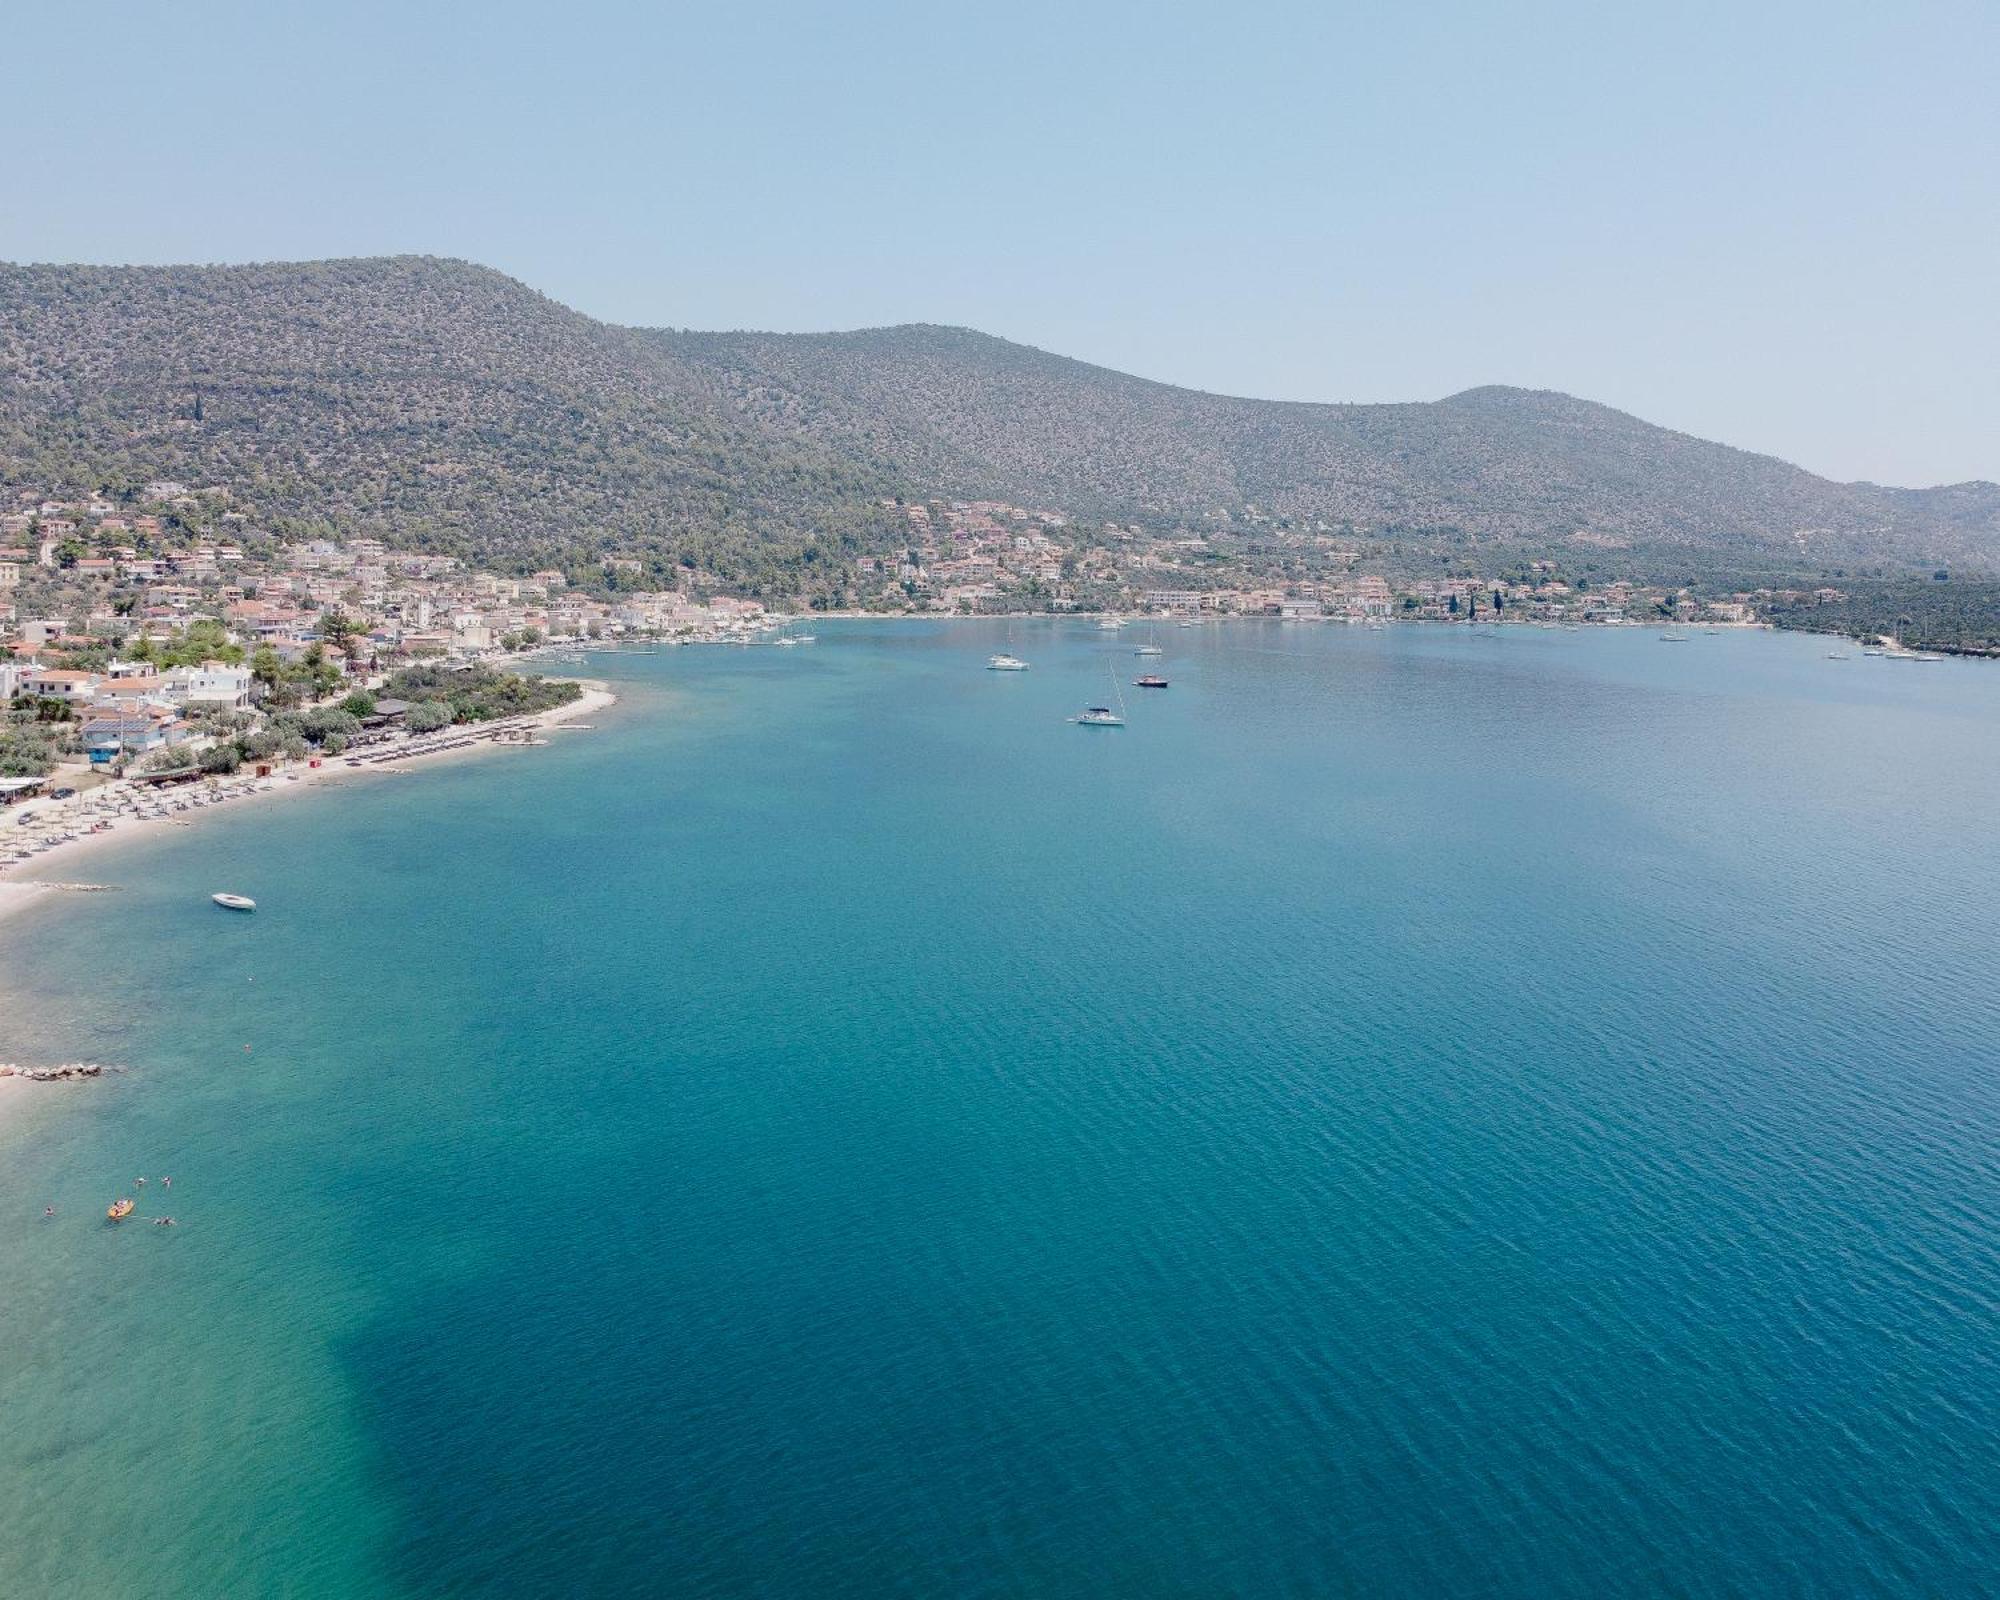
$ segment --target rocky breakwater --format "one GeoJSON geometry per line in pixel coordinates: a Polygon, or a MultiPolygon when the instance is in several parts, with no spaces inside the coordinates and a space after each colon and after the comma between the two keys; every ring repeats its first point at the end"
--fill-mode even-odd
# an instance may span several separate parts
{"type": "Polygon", "coordinates": [[[0,1078],[17,1078],[34,1082],[56,1082],[95,1078],[107,1072],[122,1071],[119,1067],[93,1062],[75,1062],[46,1066],[25,1066],[12,1063],[0,1063],[0,1078]]]}

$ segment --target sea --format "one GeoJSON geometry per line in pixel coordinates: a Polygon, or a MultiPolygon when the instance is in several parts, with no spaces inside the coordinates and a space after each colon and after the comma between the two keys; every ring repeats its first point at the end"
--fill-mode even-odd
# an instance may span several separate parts
{"type": "Polygon", "coordinates": [[[594,654],[619,704],[544,745],[343,781],[78,859],[119,893],[57,897],[0,924],[0,1060],[104,1059],[125,1072],[15,1093],[0,1104],[0,1597],[801,1596],[1959,1596],[2000,1593],[2000,663],[1902,663],[1801,634],[1232,623],[1101,631],[1085,621],[822,621],[814,645],[594,654]],[[1077,726],[1084,705],[1124,703],[1124,727],[1077,726]],[[255,896],[254,916],[213,907],[219,889],[255,896]]]}

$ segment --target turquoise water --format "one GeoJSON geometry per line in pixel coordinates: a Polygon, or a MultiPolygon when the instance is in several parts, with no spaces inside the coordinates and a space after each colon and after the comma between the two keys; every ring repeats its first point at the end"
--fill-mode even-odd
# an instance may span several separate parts
{"type": "Polygon", "coordinates": [[[1162,632],[1170,691],[1126,691],[1128,728],[1079,729],[1063,719],[1146,665],[1084,624],[822,625],[817,647],[602,658],[624,698],[594,731],[409,777],[362,780],[97,857],[88,875],[128,886],[0,924],[0,1054],[127,1061],[127,1076],[0,1101],[0,1595],[1937,1595],[1991,1592],[2000,1566],[2000,668],[1825,660],[1825,641],[1747,633],[1664,647],[1648,632],[1347,631],[1250,624],[1162,632]],[[173,1174],[174,1230],[99,1220],[136,1174],[173,1174]],[[207,905],[222,887],[257,896],[254,919],[207,905]],[[1034,661],[1027,675],[979,670],[1002,647],[1034,661]]]}

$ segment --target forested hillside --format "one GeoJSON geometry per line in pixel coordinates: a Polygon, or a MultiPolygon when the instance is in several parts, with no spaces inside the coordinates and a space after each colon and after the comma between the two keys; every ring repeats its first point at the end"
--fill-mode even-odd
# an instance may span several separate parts
{"type": "Polygon", "coordinates": [[[0,473],[17,481],[97,484],[165,478],[226,485],[281,530],[342,529],[503,565],[563,564],[605,549],[696,564],[732,579],[779,583],[885,535],[875,499],[892,487],[885,473],[799,435],[784,436],[721,408],[648,339],[575,314],[500,274],[458,263],[400,258],[297,265],[200,268],[0,267],[0,473]]]}
{"type": "Polygon", "coordinates": [[[1861,558],[1918,561],[2000,553],[2000,485],[1906,492],[1832,483],[1779,461],[1658,428],[1612,409],[1555,393],[1488,386],[1430,404],[1314,405],[1238,399],[1173,388],[958,329],[917,326],[828,335],[659,334],[661,346],[682,359],[712,366],[740,409],[848,452],[882,455],[911,476],[976,492],[1187,518],[1253,507],[1290,519],[1406,532],[1455,529],[1505,541],[1688,546],[1721,560],[1771,556],[1808,565],[1861,558]]]}
{"type": "Polygon", "coordinates": [[[889,546],[900,527],[877,503],[884,495],[1002,497],[1082,516],[1138,517],[1156,527],[1267,517],[1402,540],[1644,551],[1695,568],[1819,568],[1841,561],[1992,569],[2000,552],[2000,486],[1902,490],[1832,483],[1775,460],[1680,435],[1563,394],[1485,387],[1429,404],[1309,405],[1237,399],[1172,388],[959,329],[915,326],[826,335],[712,334],[621,329],[581,316],[488,269],[425,257],[201,268],[0,267],[0,475],[13,482],[115,483],[164,477],[226,484],[281,533],[338,528],[505,565],[573,564],[612,549],[757,587],[805,589],[855,551],[889,546]]]}

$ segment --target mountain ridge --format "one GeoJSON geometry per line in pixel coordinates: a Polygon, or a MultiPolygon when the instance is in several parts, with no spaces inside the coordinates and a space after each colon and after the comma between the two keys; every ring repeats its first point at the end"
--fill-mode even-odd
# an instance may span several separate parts
{"type": "Polygon", "coordinates": [[[1900,488],[1826,480],[1784,461],[1678,432],[1561,391],[1483,384],[1431,402],[1268,401],[1183,388],[950,324],[914,323],[810,334],[629,328],[588,317],[493,269],[450,258],[399,256],[197,267],[0,266],[0,477],[195,476],[232,481],[287,526],[327,523],[489,559],[558,560],[616,546],[657,560],[770,580],[895,538],[877,502],[897,496],[1001,499],[1155,527],[1279,525],[1353,531],[1388,541],[1553,550],[1578,542],[1718,565],[1876,561],[1903,567],[2000,560],[2000,484],[1900,488]]]}

